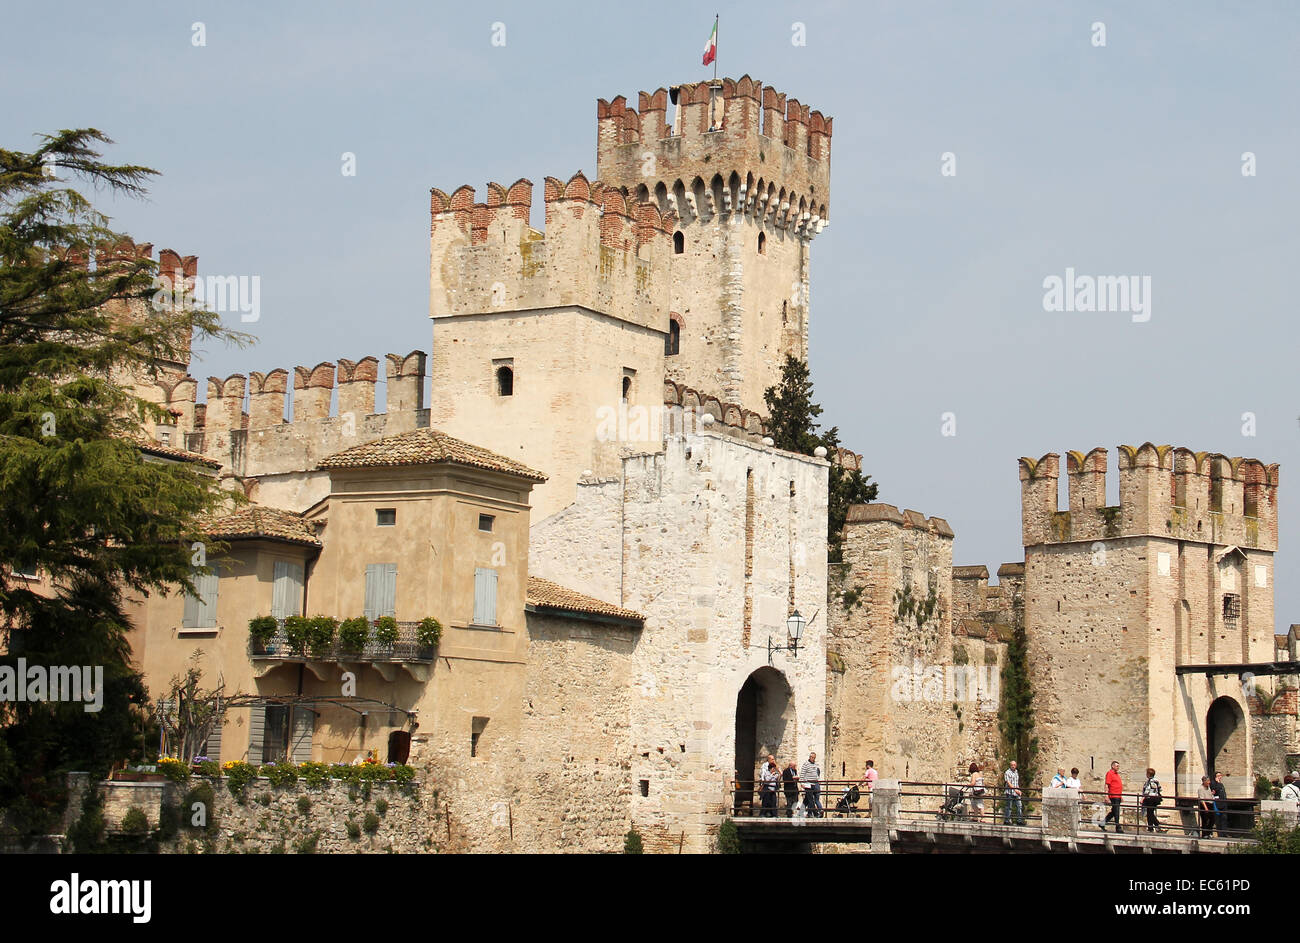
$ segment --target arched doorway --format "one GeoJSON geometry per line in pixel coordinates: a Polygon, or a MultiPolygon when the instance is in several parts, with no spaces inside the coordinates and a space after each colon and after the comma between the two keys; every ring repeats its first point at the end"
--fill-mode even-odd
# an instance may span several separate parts
{"type": "Polygon", "coordinates": [[[1244,714],[1239,704],[1232,697],[1222,696],[1213,701],[1207,713],[1206,730],[1208,774],[1212,776],[1217,772],[1223,772],[1225,780],[1248,776],[1249,772],[1246,768],[1246,731],[1244,714]]]}
{"type": "Polygon", "coordinates": [[[791,760],[801,760],[794,754],[797,747],[797,729],[794,694],[783,673],[771,667],[763,667],[753,672],[746,680],[738,693],[736,707],[735,748],[736,790],[735,803],[737,813],[744,806],[752,807],[755,802],[754,782],[758,779],[759,762],[772,753],[782,767],[791,760]]]}

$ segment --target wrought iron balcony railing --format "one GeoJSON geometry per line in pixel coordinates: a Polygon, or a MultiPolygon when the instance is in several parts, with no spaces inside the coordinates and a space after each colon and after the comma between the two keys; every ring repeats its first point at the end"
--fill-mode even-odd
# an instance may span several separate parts
{"type": "Polygon", "coordinates": [[[369,637],[359,650],[346,647],[336,634],[328,649],[314,648],[307,642],[303,642],[300,649],[294,646],[286,634],[283,620],[279,620],[275,634],[264,642],[250,636],[248,649],[250,657],[256,660],[412,663],[432,663],[436,656],[436,646],[420,645],[418,637],[419,622],[397,622],[398,634],[396,641],[390,644],[381,642],[374,637],[376,627],[371,623],[369,637]]]}

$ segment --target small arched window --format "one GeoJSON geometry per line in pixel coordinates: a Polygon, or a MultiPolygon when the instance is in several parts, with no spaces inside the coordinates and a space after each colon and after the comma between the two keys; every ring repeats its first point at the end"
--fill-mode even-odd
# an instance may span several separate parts
{"type": "Polygon", "coordinates": [[[622,379],[622,397],[625,401],[629,399],[632,389],[632,378],[625,375],[622,379]]]}
{"type": "Polygon", "coordinates": [[[496,372],[497,386],[497,392],[499,396],[506,397],[513,395],[513,371],[511,367],[507,366],[500,366],[496,372]]]}
{"type": "Polygon", "coordinates": [[[680,350],[680,324],[674,320],[669,323],[668,335],[666,339],[666,345],[665,354],[670,356],[679,354],[680,350]]]}
{"type": "Polygon", "coordinates": [[[673,235],[674,253],[677,254],[684,254],[684,232],[678,231],[673,235]]]}
{"type": "Polygon", "coordinates": [[[758,236],[758,252],[761,256],[766,254],[766,233],[760,232],[758,236]]]}

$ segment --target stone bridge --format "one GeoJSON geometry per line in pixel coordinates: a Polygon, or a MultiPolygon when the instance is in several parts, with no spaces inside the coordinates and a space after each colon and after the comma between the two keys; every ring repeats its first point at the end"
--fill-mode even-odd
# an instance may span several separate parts
{"type": "MultiPolygon", "coordinates": [[[[787,852],[808,851],[817,844],[843,844],[869,846],[871,853],[1036,853],[1165,854],[1227,854],[1234,845],[1252,842],[1245,831],[1241,837],[1205,838],[1172,830],[1157,834],[1128,825],[1119,833],[1098,829],[1082,820],[1079,790],[1071,789],[1050,790],[1033,802],[1041,806],[1041,819],[1022,826],[1001,824],[993,820],[974,821],[957,818],[942,819],[934,812],[902,811],[900,799],[905,794],[896,780],[879,780],[872,795],[870,815],[841,815],[832,811],[819,818],[750,817],[734,819],[746,852],[787,852]]],[[[1259,814],[1279,813],[1290,826],[1297,823],[1295,804],[1263,801],[1259,814]]]]}

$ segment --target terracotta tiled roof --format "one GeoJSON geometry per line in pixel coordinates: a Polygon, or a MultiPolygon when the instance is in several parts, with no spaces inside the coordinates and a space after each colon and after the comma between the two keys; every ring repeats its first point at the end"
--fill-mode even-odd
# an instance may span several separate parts
{"type": "Polygon", "coordinates": [[[519,463],[478,446],[460,440],[434,429],[425,428],[359,445],[327,457],[318,464],[321,469],[417,465],[441,462],[452,462],[512,474],[539,482],[546,481],[546,476],[519,463]]]}
{"type": "Polygon", "coordinates": [[[257,506],[248,506],[228,515],[212,520],[204,529],[212,537],[224,540],[257,538],[279,540],[316,547],[320,547],[321,543],[301,515],[277,509],[257,506]]]}
{"type": "Polygon", "coordinates": [[[528,579],[527,603],[533,607],[599,615],[632,622],[644,623],[646,617],[640,613],[613,605],[559,585],[553,582],[531,575],[528,579]]]}
{"type": "Polygon", "coordinates": [[[202,464],[214,468],[221,468],[221,462],[196,453],[151,441],[137,440],[136,444],[141,451],[149,454],[197,464],[202,464]]]}

